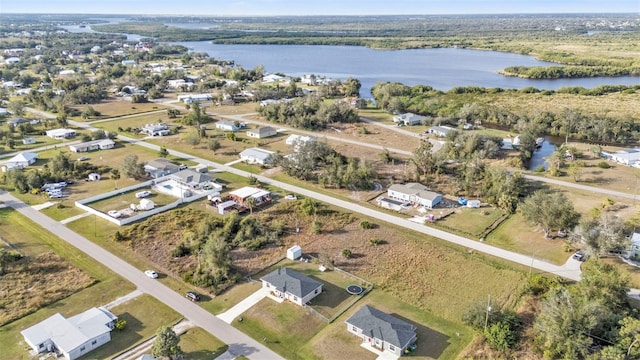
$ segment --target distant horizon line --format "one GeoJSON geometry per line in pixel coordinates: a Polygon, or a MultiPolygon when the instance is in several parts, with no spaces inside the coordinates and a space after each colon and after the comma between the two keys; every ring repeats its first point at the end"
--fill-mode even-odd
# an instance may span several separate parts
{"type": "Polygon", "coordinates": [[[597,12],[527,12],[493,13],[450,13],[420,14],[367,14],[363,15],[353,14],[272,14],[268,15],[260,14],[250,14],[236,15],[230,14],[222,15],[206,14],[208,15],[196,14],[161,13],[155,14],[131,13],[73,13],[65,12],[55,13],[49,12],[45,13],[29,12],[10,12],[0,13],[0,18],[4,15],[42,15],[46,16],[59,15],[82,15],[123,16],[141,16],[146,17],[161,16],[200,17],[330,17],[334,16],[343,17],[367,17],[376,16],[381,17],[404,16],[475,16],[498,15],[593,15],[613,15],[617,14],[622,15],[639,15],[640,11],[626,12],[612,11],[614,12],[603,12],[599,11],[597,12]]]}

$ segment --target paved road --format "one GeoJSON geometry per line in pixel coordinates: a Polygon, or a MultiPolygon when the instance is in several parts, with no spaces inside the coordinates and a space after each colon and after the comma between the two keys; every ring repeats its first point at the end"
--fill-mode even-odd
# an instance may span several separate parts
{"type": "MultiPolygon", "coordinates": [[[[545,273],[550,273],[574,280],[580,280],[580,262],[570,259],[564,265],[560,266],[526,255],[502,249],[480,242],[417,223],[383,212],[316,192],[278,181],[259,175],[254,175],[260,182],[278,187],[286,191],[295,193],[346,209],[348,211],[362,214],[381,221],[387,222],[407,228],[423,234],[435,237],[464,247],[471,250],[475,250],[524,265],[545,273]]],[[[169,150],[169,154],[210,166],[219,170],[246,177],[253,175],[248,172],[217,163],[175,150],[169,150]]],[[[124,136],[119,135],[118,139],[159,151],[160,146],[124,136]]]]}
{"type": "Polygon", "coordinates": [[[635,201],[640,200],[640,196],[617,191],[590,186],[558,180],[544,177],[540,176],[530,175],[524,175],[525,178],[530,180],[548,183],[581,190],[589,191],[595,193],[614,196],[631,199],[635,201]]]}
{"type": "Polygon", "coordinates": [[[131,282],[141,291],[154,297],[179,313],[184,317],[229,345],[229,351],[237,356],[243,355],[252,359],[282,359],[281,357],[263,345],[236,329],[156,280],[151,279],[144,275],[142,270],[136,268],[92,242],[67,228],[62,224],[49,218],[38,211],[30,207],[6,192],[0,192],[0,199],[5,205],[10,206],[59,237],[95,259],[97,261],[131,282]]]}

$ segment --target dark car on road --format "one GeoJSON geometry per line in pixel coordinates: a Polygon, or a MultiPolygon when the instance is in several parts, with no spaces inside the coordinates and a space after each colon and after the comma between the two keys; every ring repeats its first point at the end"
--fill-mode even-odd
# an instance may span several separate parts
{"type": "Polygon", "coordinates": [[[198,293],[192,292],[187,292],[185,295],[188,299],[195,302],[196,301],[200,301],[200,296],[198,293]]]}

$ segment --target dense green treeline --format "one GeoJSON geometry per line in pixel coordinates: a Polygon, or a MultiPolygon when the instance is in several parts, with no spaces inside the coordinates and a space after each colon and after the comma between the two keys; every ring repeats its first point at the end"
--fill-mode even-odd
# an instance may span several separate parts
{"type": "Polygon", "coordinates": [[[556,94],[567,94],[593,96],[599,96],[616,92],[633,93],[640,89],[640,86],[602,86],[591,89],[576,87],[562,88],[556,91],[546,90],[542,92],[534,88],[526,88],[518,90],[505,90],[497,88],[488,89],[480,87],[456,87],[447,92],[439,91],[424,85],[410,87],[399,83],[377,83],[372,90],[372,94],[379,107],[390,112],[411,112],[427,116],[426,125],[448,124],[456,126],[462,122],[477,122],[487,125],[493,125],[518,132],[528,126],[534,126],[544,133],[555,136],[568,136],[574,139],[591,142],[600,142],[616,144],[628,144],[640,141],[640,123],[630,116],[615,116],[604,114],[594,114],[578,108],[564,107],[562,111],[553,112],[549,111],[525,112],[514,111],[492,104],[493,98],[498,94],[538,93],[548,96],[556,94]]]}

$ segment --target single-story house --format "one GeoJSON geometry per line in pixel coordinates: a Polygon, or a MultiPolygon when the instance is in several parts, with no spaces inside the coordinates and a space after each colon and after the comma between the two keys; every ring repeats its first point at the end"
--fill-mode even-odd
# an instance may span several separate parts
{"type": "Polygon", "coordinates": [[[17,118],[14,118],[7,120],[7,124],[12,127],[16,127],[22,124],[28,123],[31,122],[27,119],[19,117],[15,117],[17,118]]]}
{"type": "Polygon", "coordinates": [[[36,162],[38,155],[37,153],[27,152],[21,152],[8,160],[4,162],[3,171],[15,169],[22,169],[36,162]]]}
{"type": "Polygon", "coordinates": [[[272,159],[275,153],[271,151],[258,148],[250,148],[246,149],[239,153],[241,160],[250,164],[254,164],[267,165],[272,159]]]}
{"type": "Polygon", "coordinates": [[[164,123],[154,123],[150,124],[146,124],[140,131],[150,136],[165,136],[170,134],[170,131],[168,125],[164,123]]]}
{"type": "Polygon", "coordinates": [[[417,339],[416,330],[415,326],[403,320],[369,306],[365,305],[356,312],[356,313],[344,322],[347,324],[347,331],[360,337],[364,343],[383,351],[398,356],[402,356],[405,350],[414,344],[417,339]]]}
{"type": "Polygon", "coordinates": [[[282,82],[286,80],[286,77],[275,74],[268,74],[264,76],[263,75],[262,82],[265,83],[273,83],[282,82]]]}
{"type": "Polygon", "coordinates": [[[181,185],[189,188],[194,190],[198,189],[213,188],[219,188],[220,191],[222,188],[219,184],[215,184],[212,176],[189,169],[185,169],[172,174],[167,176],[171,179],[175,181],[181,185]]]}
{"type": "Polygon", "coordinates": [[[164,158],[159,158],[157,159],[151,160],[144,164],[144,169],[148,176],[153,178],[157,178],[175,173],[180,171],[180,166],[164,158]]]}
{"type": "Polygon", "coordinates": [[[277,135],[277,131],[273,128],[269,126],[264,126],[266,127],[262,127],[252,130],[248,130],[247,132],[247,136],[260,139],[269,137],[277,135]]]}
{"type": "Polygon", "coordinates": [[[32,137],[26,137],[22,139],[22,143],[25,145],[35,144],[36,143],[36,139],[32,137]]]}
{"type": "Polygon", "coordinates": [[[76,132],[74,130],[70,129],[52,129],[54,130],[50,130],[46,131],[46,135],[54,139],[67,139],[76,136],[76,132]]]}
{"type": "Polygon", "coordinates": [[[611,154],[611,160],[621,164],[628,165],[632,166],[637,163],[640,163],[640,149],[634,148],[635,149],[630,149],[619,151],[615,153],[611,154]]]}
{"type": "Polygon", "coordinates": [[[293,134],[289,136],[288,136],[286,140],[285,141],[286,145],[292,146],[294,151],[298,151],[300,147],[301,146],[307,143],[316,141],[316,137],[314,136],[305,136],[293,134]]]}
{"type": "Polygon", "coordinates": [[[104,150],[111,149],[115,147],[115,142],[110,139],[100,139],[87,142],[72,145],[68,145],[71,152],[84,152],[96,150],[104,150]]]}
{"type": "Polygon", "coordinates": [[[241,127],[235,123],[234,122],[224,121],[218,121],[215,126],[217,130],[218,129],[225,131],[237,131],[241,129],[241,127]]]}
{"type": "Polygon", "coordinates": [[[426,118],[425,116],[418,115],[411,113],[404,113],[406,114],[402,114],[394,116],[393,119],[394,123],[399,124],[403,124],[407,126],[420,125],[422,124],[423,120],[427,119],[426,118]]]}
{"type": "Polygon", "coordinates": [[[230,192],[229,195],[232,199],[239,203],[239,204],[244,205],[245,200],[250,197],[256,198],[256,205],[260,205],[271,201],[271,192],[267,190],[251,187],[244,187],[230,192]]]}
{"type": "Polygon", "coordinates": [[[36,353],[59,351],[68,360],[74,360],[107,343],[111,340],[110,334],[118,318],[104,307],[95,307],[82,313],[66,319],[58,313],[33,326],[21,331],[25,341],[36,353]]]}
{"type": "Polygon", "coordinates": [[[442,196],[435,192],[431,191],[424,185],[417,183],[409,183],[405,184],[394,184],[389,187],[387,194],[390,198],[423,206],[427,208],[432,208],[442,201],[442,196]]]}
{"type": "Polygon", "coordinates": [[[322,292],[322,283],[288,268],[279,268],[261,278],[262,283],[264,288],[269,290],[277,297],[283,298],[301,306],[307,303],[322,292]]]}
{"type": "Polygon", "coordinates": [[[429,129],[429,133],[433,134],[439,137],[445,137],[450,133],[456,130],[452,128],[445,126],[434,126],[429,129]]]}
{"type": "Polygon", "coordinates": [[[187,104],[202,102],[213,100],[211,94],[189,94],[187,95],[180,95],[177,97],[178,101],[181,101],[187,104]]]}
{"type": "Polygon", "coordinates": [[[396,211],[401,211],[404,207],[404,202],[399,201],[391,199],[384,197],[381,196],[376,199],[377,205],[383,208],[384,208],[396,211]]]}

